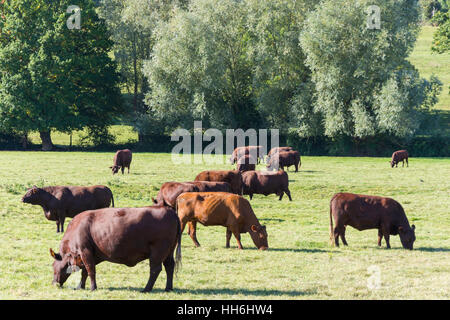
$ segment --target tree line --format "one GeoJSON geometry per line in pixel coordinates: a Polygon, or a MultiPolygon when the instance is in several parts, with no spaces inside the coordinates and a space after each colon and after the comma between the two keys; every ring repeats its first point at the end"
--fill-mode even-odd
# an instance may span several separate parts
{"type": "Polygon", "coordinates": [[[299,138],[368,139],[382,135],[405,139],[424,134],[439,134],[438,115],[431,111],[443,86],[437,77],[423,78],[407,58],[414,47],[426,9],[423,2],[406,0],[168,0],[83,0],[79,1],[5,0],[0,5],[0,131],[13,132],[25,137],[31,131],[39,131],[45,148],[52,148],[50,131],[69,132],[87,127],[92,136],[100,142],[108,139],[107,126],[118,120],[135,126],[141,142],[156,136],[168,136],[175,128],[193,129],[194,120],[203,120],[203,126],[221,129],[232,128],[279,128],[282,134],[299,138]],[[70,30],[66,27],[67,7],[73,3],[82,8],[82,30],[70,30]],[[371,4],[380,7],[380,29],[368,28],[371,4]]]}

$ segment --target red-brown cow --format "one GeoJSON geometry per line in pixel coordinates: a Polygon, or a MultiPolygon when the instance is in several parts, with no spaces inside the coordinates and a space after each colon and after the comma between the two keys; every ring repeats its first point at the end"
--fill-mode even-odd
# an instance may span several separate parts
{"type": "Polygon", "coordinates": [[[173,288],[173,272],[181,261],[181,230],[179,220],[174,210],[168,207],[148,207],[144,208],[110,208],[83,212],[74,218],[69,225],[60,245],[60,252],[56,253],[50,248],[50,253],[55,260],[53,264],[54,275],[53,282],[62,286],[75,268],[81,268],[82,272],[81,279],[78,289],[84,289],[88,275],[91,282],[91,290],[95,290],[97,286],[96,281],[96,265],[104,261],[126,265],[131,267],[146,259],[150,259],[150,276],[143,292],[151,291],[158,276],[162,269],[163,263],[167,274],[166,286],[165,290],[170,292],[173,288]],[[177,245],[175,261],[173,255],[177,245]]]}
{"type": "Polygon", "coordinates": [[[236,166],[236,170],[243,172],[253,170],[255,170],[256,166],[256,161],[249,153],[248,155],[244,155],[238,159],[236,166]]]}
{"type": "Polygon", "coordinates": [[[345,238],[345,230],[347,225],[351,226],[360,231],[368,229],[378,229],[378,246],[381,246],[382,237],[384,236],[387,248],[390,248],[389,236],[399,234],[403,248],[412,250],[415,239],[415,225],[410,226],[409,222],[401,205],[396,201],[390,198],[375,196],[371,196],[346,193],[336,193],[330,201],[330,238],[339,247],[339,235],[344,245],[348,245],[345,238]],[[333,228],[333,218],[337,226],[333,228]]]}
{"type": "Polygon", "coordinates": [[[268,250],[268,245],[266,228],[260,224],[251,207],[250,203],[241,196],[229,193],[213,192],[215,193],[185,193],[179,196],[177,200],[177,211],[181,224],[182,231],[187,223],[192,222],[192,229],[190,235],[196,247],[200,246],[196,236],[196,223],[198,222],[205,226],[223,226],[227,228],[226,239],[226,247],[230,248],[230,242],[231,234],[233,234],[237,240],[239,249],[243,249],[240,239],[240,234],[248,232],[257,248],[261,250],[268,250]]]}
{"type": "Polygon", "coordinates": [[[237,147],[233,152],[230,158],[230,163],[232,164],[236,163],[238,159],[245,155],[250,155],[255,158],[257,159],[256,163],[260,163],[260,159],[264,159],[264,155],[263,148],[262,146],[245,146],[243,147],[237,147]]]}
{"type": "Polygon", "coordinates": [[[398,167],[398,163],[401,162],[402,162],[402,167],[404,167],[404,163],[406,159],[407,168],[408,166],[409,168],[408,158],[409,156],[407,151],[405,150],[398,150],[400,151],[395,151],[392,155],[392,160],[390,161],[391,167],[392,169],[395,165],[395,167],[398,167]]]}
{"type": "Polygon", "coordinates": [[[295,172],[298,172],[298,169],[301,165],[301,160],[300,155],[298,151],[287,151],[283,152],[279,152],[272,155],[268,164],[267,167],[268,170],[280,170],[278,169],[284,170],[284,166],[288,168],[293,165],[295,166],[295,172]]]}
{"type": "Polygon", "coordinates": [[[252,200],[253,194],[262,194],[266,196],[270,194],[275,194],[279,196],[279,200],[281,200],[285,192],[291,202],[292,200],[291,195],[289,189],[289,182],[287,173],[284,171],[278,171],[274,172],[266,171],[248,171],[242,173],[243,183],[243,195],[248,195],[252,200]]]}
{"type": "Polygon", "coordinates": [[[195,181],[207,181],[226,182],[230,184],[232,192],[236,194],[242,195],[242,176],[240,171],[230,171],[224,170],[226,171],[214,170],[207,170],[199,173],[195,179],[195,181]]]}
{"type": "Polygon", "coordinates": [[[273,147],[268,153],[266,159],[266,161],[267,165],[270,161],[271,156],[276,153],[286,151],[293,151],[293,148],[291,147],[273,147]]]}
{"type": "Polygon", "coordinates": [[[99,185],[99,186],[84,187],[76,186],[52,186],[41,188],[35,186],[27,191],[23,197],[22,202],[34,205],[39,205],[43,208],[45,217],[51,221],[56,221],[57,227],[57,233],[59,233],[61,228],[61,232],[64,232],[64,224],[66,216],[71,218],[84,211],[109,207],[111,203],[114,208],[114,200],[112,192],[108,187],[99,185]]]}
{"type": "Polygon", "coordinates": [[[124,169],[128,167],[128,173],[130,173],[130,167],[132,159],[132,152],[128,149],[123,149],[125,150],[121,150],[117,151],[114,157],[113,162],[113,166],[110,167],[112,170],[113,175],[117,173],[120,169],[123,175],[124,173],[124,169]]]}

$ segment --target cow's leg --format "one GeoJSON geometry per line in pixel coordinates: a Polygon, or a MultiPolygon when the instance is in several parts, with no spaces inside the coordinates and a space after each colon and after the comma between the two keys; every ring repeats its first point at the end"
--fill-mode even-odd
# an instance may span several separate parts
{"type": "Polygon", "coordinates": [[[380,227],[378,230],[378,246],[381,246],[382,239],[383,235],[380,227]]]}
{"type": "Polygon", "coordinates": [[[299,163],[295,164],[295,172],[298,172],[298,164],[299,163]]]}
{"type": "Polygon", "coordinates": [[[281,201],[283,197],[284,193],[282,190],[279,194],[279,201],[281,201]]]}
{"type": "Polygon", "coordinates": [[[381,228],[383,235],[385,239],[387,249],[391,249],[389,240],[390,238],[390,226],[388,225],[382,225],[381,228]]]}
{"type": "Polygon", "coordinates": [[[57,229],[57,233],[61,232],[60,231],[60,224],[59,220],[56,221],[57,229]]]}
{"type": "Polygon", "coordinates": [[[124,173],[124,171],[125,167],[123,166],[122,165],[121,170],[122,176],[124,173]]]}
{"type": "Polygon", "coordinates": [[[406,162],[408,168],[409,167],[408,158],[406,158],[406,162]]]}
{"type": "Polygon", "coordinates": [[[79,284],[76,289],[78,290],[81,289],[85,289],[86,279],[87,281],[88,274],[85,268],[82,268],[81,279],[79,284]]]}
{"type": "Polygon", "coordinates": [[[242,250],[243,248],[241,241],[241,238],[239,228],[232,226],[231,228],[231,232],[232,232],[236,239],[238,244],[238,248],[242,250]]]}
{"type": "Polygon", "coordinates": [[[340,232],[340,236],[342,241],[345,246],[348,246],[348,244],[345,237],[345,232],[346,228],[344,227],[340,230],[339,234],[340,232]]]}
{"type": "Polygon", "coordinates": [[[291,194],[289,189],[286,189],[284,192],[286,193],[290,201],[292,201],[291,194]]]}
{"type": "Polygon", "coordinates": [[[230,229],[228,228],[227,227],[226,234],[226,248],[230,248],[230,241],[232,233],[230,229]]]}
{"type": "Polygon", "coordinates": [[[142,292],[150,292],[153,288],[154,284],[156,281],[162,269],[162,264],[160,260],[157,261],[155,258],[150,258],[150,276],[148,281],[145,287],[142,292]]]}
{"type": "Polygon", "coordinates": [[[96,280],[96,269],[95,260],[92,254],[89,250],[83,250],[81,253],[81,258],[91,282],[91,288],[90,286],[91,291],[95,290],[97,289],[96,280]]]}
{"type": "Polygon", "coordinates": [[[404,167],[405,161],[403,158],[402,163],[402,167],[404,167]]]}
{"type": "Polygon", "coordinates": [[[191,223],[190,221],[191,230],[190,234],[189,234],[194,243],[196,247],[199,247],[200,245],[197,239],[196,234],[196,226],[197,222],[196,221],[192,221],[191,223]]]}
{"type": "Polygon", "coordinates": [[[253,194],[249,194],[250,200],[252,200],[253,194]]]}
{"type": "Polygon", "coordinates": [[[128,175],[130,172],[130,166],[128,166],[128,175]]]}
{"type": "Polygon", "coordinates": [[[173,252],[171,252],[164,262],[163,262],[167,277],[165,291],[172,291],[173,289],[173,277],[175,266],[175,262],[173,256],[173,252]]]}

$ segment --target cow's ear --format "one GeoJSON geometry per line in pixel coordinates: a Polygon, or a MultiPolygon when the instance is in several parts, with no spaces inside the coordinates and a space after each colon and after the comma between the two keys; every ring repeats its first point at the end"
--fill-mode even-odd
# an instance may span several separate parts
{"type": "Polygon", "coordinates": [[[62,260],[62,258],[60,254],[56,253],[50,248],[50,253],[52,257],[56,260],[62,260]]]}
{"type": "Polygon", "coordinates": [[[252,224],[251,229],[253,232],[258,232],[258,226],[257,228],[254,224],[253,226],[252,224]]]}

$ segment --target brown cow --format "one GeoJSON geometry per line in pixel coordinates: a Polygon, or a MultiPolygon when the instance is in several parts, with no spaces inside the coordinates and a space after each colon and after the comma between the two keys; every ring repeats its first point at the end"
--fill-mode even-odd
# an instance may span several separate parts
{"type": "Polygon", "coordinates": [[[50,248],[51,254],[55,260],[53,264],[54,275],[53,282],[62,286],[74,268],[81,268],[82,272],[81,280],[78,289],[84,289],[88,275],[91,282],[91,290],[96,290],[96,265],[104,261],[126,265],[131,267],[146,259],[150,259],[150,276],[143,292],[150,292],[164,265],[167,274],[166,291],[173,291],[173,274],[181,260],[181,232],[179,220],[174,210],[169,207],[157,207],[135,208],[109,208],[83,212],[74,218],[69,225],[60,245],[60,252],[56,253],[50,248]],[[173,253],[177,244],[176,259],[173,258],[173,253]]]}
{"type": "Polygon", "coordinates": [[[115,174],[121,169],[122,174],[124,174],[124,170],[127,166],[128,170],[128,173],[130,173],[130,166],[132,159],[132,152],[128,149],[123,149],[125,150],[121,150],[117,151],[114,157],[113,162],[113,166],[109,167],[112,169],[113,176],[115,174]]]}
{"type": "Polygon", "coordinates": [[[262,146],[244,146],[242,147],[237,147],[233,152],[230,158],[230,163],[232,164],[236,163],[238,159],[245,155],[250,155],[257,159],[257,164],[259,164],[260,160],[260,159],[264,159],[264,155],[263,148],[262,146]]]}
{"type": "Polygon", "coordinates": [[[291,195],[288,187],[289,185],[288,174],[284,171],[278,171],[274,172],[266,171],[248,171],[242,173],[243,185],[243,195],[249,195],[251,200],[254,194],[262,194],[266,196],[270,194],[275,194],[279,196],[279,200],[281,200],[285,192],[291,202],[292,200],[291,195]]]}
{"type": "Polygon", "coordinates": [[[177,211],[181,224],[182,231],[188,222],[192,223],[192,231],[190,235],[196,247],[200,246],[196,236],[196,223],[198,222],[205,226],[215,226],[219,225],[227,228],[226,239],[226,247],[229,248],[231,235],[233,233],[237,240],[239,249],[243,249],[240,239],[240,234],[249,232],[252,239],[257,248],[261,250],[268,249],[267,235],[266,228],[260,224],[251,207],[249,202],[244,198],[236,194],[215,192],[211,193],[185,193],[179,196],[177,200],[177,211]]]}
{"type": "Polygon", "coordinates": [[[203,171],[196,176],[195,181],[207,181],[226,182],[230,184],[232,192],[236,194],[242,195],[242,176],[240,171],[224,171],[211,170],[207,171],[203,171]]]}
{"type": "Polygon", "coordinates": [[[392,160],[390,161],[391,167],[392,169],[394,166],[398,167],[398,163],[401,162],[402,162],[402,167],[404,167],[404,163],[406,159],[407,168],[408,166],[409,168],[408,158],[409,156],[407,150],[401,150],[394,152],[392,155],[392,160]]]}
{"type": "Polygon", "coordinates": [[[23,197],[22,202],[34,205],[40,205],[43,209],[46,218],[51,221],[56,221],[58,234],[61,225],[61,232],[64,232],[64,224],[66,216],[72,218],[84,211],[110,207],[111,202],[114,208],[114,200],[112,192],[108,187],[99,185],[97,186],[84,187],[76,186],[52,186],[41,188],[35,186],[27,191],[23,197]]]}
{"type": "Polygon", "coordinates": [[[272,155],[267,166],[268,171],[269,170],[274,170],[272,169],[279,170],[281,167],[281,170],[284,170],[284,166],[288,168],[293,165],[295,166],[295,172],[298,172],[298,169],[301,165],[301,160],[300,155],[298,151],[285,151],[283,152],[279,152],[272,155]]]}
{"type": "Polygon", "coordinates": [[[294,151],[292,147],[273,147],[268,153],[266,159],[266,161],[267,165],[270,161],[271,156],[276,153],[286,151],[294,151]]]}
{"type": "Polygon", "coordinates": [[[347,224],[360,231],[368,229],[378,229],[378,246],[381,246],[382,237],[384,236],[387,248],[390,248],[389,236],[399,234],[403,248],[412,250],[415,239],[415,225],[410,226],[408,220],[402,207],[398,202],[390,198],[375,196],[360,195],[348,193],[336,193],[330,201],[330,239],[339,247],[339,235],[344,245],[348,245],[345,238],[345,231],[347,224]],[[337,226],[333,228],[333,218],[337,226]]]}
{"type": "Polygon", "coordinates": [[[244,155],[239,158],[236,165],[236,170],[242,172],[254,170],[256,169],[256,161],[249,153],[248,155],[244,155]]]}
{"type": "Polygon", "coordinates": [[[229,183],[223,182],[196,181],[195,181],[191,182],[167,182],[162,185],[158,193],[156,200],[152,198],[155,205],[165,205],[170,207],[175,208],[176,202],[177,197],[181,194],[187,192],[231,192],[231,187],[229,183]]]}

